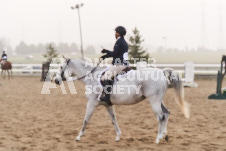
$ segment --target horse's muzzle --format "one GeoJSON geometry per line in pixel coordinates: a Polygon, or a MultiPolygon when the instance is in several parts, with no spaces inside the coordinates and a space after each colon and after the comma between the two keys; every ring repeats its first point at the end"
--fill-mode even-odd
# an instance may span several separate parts
{"type": "Polygon", "coordinates": [[[57,79],[55,79],[55,84],[60,85],[62,83],[57,79]]]}

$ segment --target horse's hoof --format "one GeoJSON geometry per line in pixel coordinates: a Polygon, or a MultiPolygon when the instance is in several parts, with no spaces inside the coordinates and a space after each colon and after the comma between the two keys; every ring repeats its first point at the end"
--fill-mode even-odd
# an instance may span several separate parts
{"type": "Polygon", "coordinates": [[[158,144],[159,144],[159,139],[156,139],[155,143],[158,144]]]}
{"type": "Polygon", "coordinates": [[[115,142],[119,142],[120,141],[120,137],[117,137],[115,141],[115,142]]]}
{"type": "Polygon", "coordinates": [[[167,134],[165,137],[165,141],[168,142],[169,140],[169,136],[167,134]]]}
{"type": "Polygon", "coordinates": [[[76,142],[80,141],[80,138],[78,136],[76,139],[76,142]]]}

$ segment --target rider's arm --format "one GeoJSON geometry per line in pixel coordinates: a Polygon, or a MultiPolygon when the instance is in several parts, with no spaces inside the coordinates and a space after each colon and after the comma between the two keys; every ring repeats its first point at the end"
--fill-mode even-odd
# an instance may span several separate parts
{"type": "Polygon", "coordinates": [[[114,47],[114,51],[111,51],[107,50],[107,57],[113,57],[117,56],[117,55],[121,48],[121,42],[119,41],[118,40],[114,47]]]}

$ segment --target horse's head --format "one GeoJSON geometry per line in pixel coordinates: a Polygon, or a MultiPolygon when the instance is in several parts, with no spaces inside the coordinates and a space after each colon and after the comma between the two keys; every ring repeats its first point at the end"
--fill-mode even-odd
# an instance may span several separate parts
{"type": "Polygon", "coordinates": [[[62,81],[66,80],[70,81],[74,78],[76,78],[78,80],[85,78],[87,76],[87,72],[89,73],[94,71],[94,69],[97,69],[92,66],[92,63],[89,63],[86,61],[78,59],[73,59],[73,60],[66,58],[64,58],[65,60],[63,64],[60,69],[59,73],[54,75],[53,79],[55,83],[60,85],[62,82],[62,81]]]}
{"type": "Polygon", "coordinates": [[[63,82],[61,81],[65,81],[69,76],[70,78],[71,74],[69,68],[70,63],[71,59],[67,58],[63,58],[65,59],[65,61],[61,67],[60,68],[59,73],[55,74],[53,77],[54,82],[59,85],[63,82]]]}

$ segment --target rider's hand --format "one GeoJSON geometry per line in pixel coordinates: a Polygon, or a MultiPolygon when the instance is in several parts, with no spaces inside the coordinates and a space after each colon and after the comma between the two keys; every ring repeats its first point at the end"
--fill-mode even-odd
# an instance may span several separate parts
{"type": "Polygon", "coordinates": [[[100,52],[103,53],[107,53],[109,51],[105,49],[104,49],[100,52]]]}
{"type": "Polygon", "coordinates": [[[107,59],[106,55],[104,55],[100,57],[104,60],[106,57],[107,59]]]}

